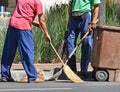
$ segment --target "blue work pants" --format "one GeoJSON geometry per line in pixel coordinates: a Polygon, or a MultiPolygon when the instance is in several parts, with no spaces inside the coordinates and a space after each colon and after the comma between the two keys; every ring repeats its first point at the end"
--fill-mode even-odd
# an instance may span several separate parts
{"type": "MultiPolygon", "coordinates": [[[[81,38],[84,36],[88,29],[88,25],[91,21],[91,12],[87,12],[89,13],[86,13],[82,16],[72,16],[70,17],[70,21],[68,25],[68,34],[66,39],[67,45],[66,44],[67,52],[67,57],[68,57],[75,47],[76,45],[77,40],[79,33],[81,34],[81,38]]],[[[87,71],[89,63],[92,50],[93,45],[93,41],[92,36],[93,36],[93,32],[90,32],[87,37],[83,40],[81,48],[81,67],[80,67],[82,71],[87,71]]],[[[68,63],[67,63],[73,71],[76,71],[76,51],[73,56],[69,59],[68,63]]]]}
{"type": "Polygon", "coordinates": [[[7,32],[5,41],[2,55],[1,66],[1,77],[4,78],[9,78],[11,77],[11,73],[10,71],[15,55],[17,48],[17,46],[19,50],[22,63],[23,66],[27,75],[28,75],[28,81],[32,81],[36,79],[37,75],[37,74],[34,64],[34,39],[32,33],[32,31],[30,30],[23,30],[17,29],[13,27],[9,26],[7,32]]]}

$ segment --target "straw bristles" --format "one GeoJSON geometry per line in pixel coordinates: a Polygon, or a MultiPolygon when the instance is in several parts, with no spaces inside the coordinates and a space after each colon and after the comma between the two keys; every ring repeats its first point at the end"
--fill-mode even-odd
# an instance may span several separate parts
{"type": "Polygon", "coordinates": [[[83,80],[72,71],[68,65],[64,65],[63,70],[66,75],[72,82],[77,83],[83,82],[83,80]]]}

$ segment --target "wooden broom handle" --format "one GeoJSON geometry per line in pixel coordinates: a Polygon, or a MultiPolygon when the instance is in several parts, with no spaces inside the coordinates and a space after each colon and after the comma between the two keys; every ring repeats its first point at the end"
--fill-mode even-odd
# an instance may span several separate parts
{"type": "Polygon", "coordinates": [[[64,63],[60,56],[53,45],[51,41],[50,44],[56,54],[60,60],[63,65],[64,65],[64,63]]]}

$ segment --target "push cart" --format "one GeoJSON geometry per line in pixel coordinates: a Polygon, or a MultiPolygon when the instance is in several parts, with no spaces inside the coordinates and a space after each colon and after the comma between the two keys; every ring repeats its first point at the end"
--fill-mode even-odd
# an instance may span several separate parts
{"type": "Polygon", "coordinates": [[[93,69],[93,74],[96,80],[101,81],[120,81],[120,27],[107,26],[101,25],[102,26],[97,26],[96,31],[95,29],[93,37],[94,39],[93,52],[92,57],[91,64],[94,70],[93,69]]]}

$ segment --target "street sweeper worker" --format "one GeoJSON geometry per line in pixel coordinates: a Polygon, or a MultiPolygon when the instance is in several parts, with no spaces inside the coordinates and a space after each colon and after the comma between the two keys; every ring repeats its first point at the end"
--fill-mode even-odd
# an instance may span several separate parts
{"type": "Polygon", "coordinates": [[[34,40],[31,27],[32,25],[32,24],[41,28],[47,41],[49,41],[50,43],[51,39],[50,36],[49,36],[45,21],[43,14],[43,12],[42,5],[40,0],[18,0],[16,6],[16,7],[10,19],[9,25],[7,31],[6,37],[3,50],[1,64],[1,81],[4,82],[14,82],[14,79],[12,78],[10,70],[14,59],[17,48],[17,46],[19,50],[22,63],[22,64],[24,68],[28,78],[28,82],[41,82],[41,78],[40,80],[39,77],[36,71],[34,64],[34,40]],[[34,20],[37,14],[38,18],[38,21],[40,22],[34,21],[34,20]]]}
{"type": "MultiPolygon", "coordinates": [[[[93,35],[93,31],[92,31],[96,26],[96,21],[98,17],[99,11],[99,4],[101,3],[100,0],[71,0],[69,6],[69,17],[68,28],[68,32],[66,40],[67,55],[67,59],[68,57],[75,47],[76,45],[77,40],[79,33],[81,36],[81,38],[84,36],[88,29],[90,30],[90,31],[87,37],[83,40],[81,48],[81,61],[80,59],[81,64],[80,69],[81,67],[81,72],[83,72],[83,73],[87,71],[88,70],[88,66],[90,61],[91,51],[92,53],[93,41],[92,37],[93,35]]],[[[69,65],[72,70],[76,72],[77,71],[76,66],[76,54],[75,52],[73,56],[72,54],[72,56],[69,60],[67,64],[69,65]]]]}

